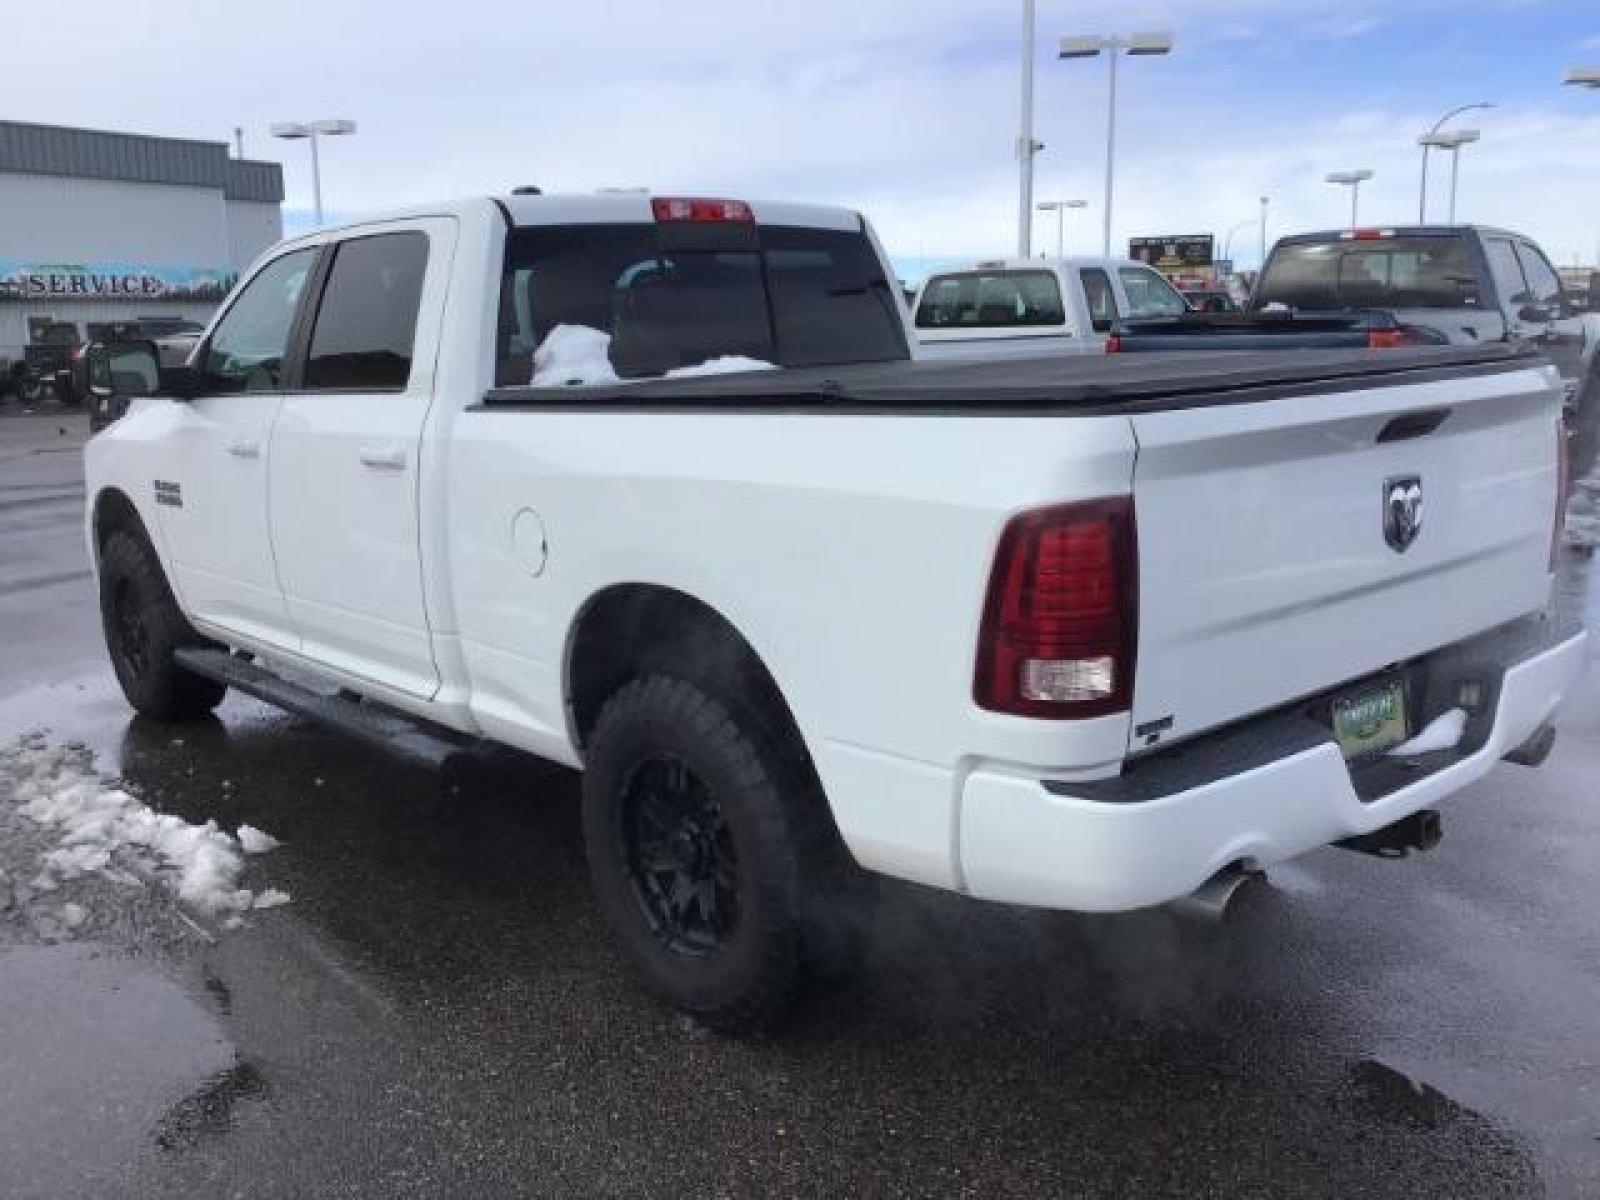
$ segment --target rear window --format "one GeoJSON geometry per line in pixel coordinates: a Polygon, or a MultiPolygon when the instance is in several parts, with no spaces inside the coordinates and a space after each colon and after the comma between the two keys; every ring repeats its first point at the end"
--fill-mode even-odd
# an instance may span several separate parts
{"type": "Polygon", "coordinates": [[[954,272],[932,277],[924,289],[914,320],[917,328],[1005,328],[1064,325],[1065,317],[1059,286],[1054,272],[1038,270],[954,272]]]}
{"type": "Polygon", "coordinates": [[[1276,303],[1303,310],[1340,310],[1366,308],[1477,308],[1480,303],[1478,275],[1463,237],[1400,237],[1281,245],[1273,252],[1257,292],[1256,305],[1276,303]]]}
{"type": "Polygon", "coordinates": [[[603,383],[606,370],[623,379],[645,378],[723,358],[789,367],[894,360],[908,357],[896,295],[866,237],[856,232],[764,225],[744,238],[712,237],[702,246],[666,247],[656,225],[579,225],[515,229],[508,240],[497,343],[496,383],[504,387],[532,382],[535,355],[556,327],[569,326],[563,337],[601,366],[602,374],[580,370],[575,380],[603,383]]]}

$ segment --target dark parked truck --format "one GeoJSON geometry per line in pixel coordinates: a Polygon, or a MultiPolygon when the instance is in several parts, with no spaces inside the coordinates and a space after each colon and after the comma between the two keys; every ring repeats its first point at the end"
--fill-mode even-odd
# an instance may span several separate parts
{"type": "Polygon", "coordinates": [[[1532,239],[1512,231],[1480,226],[1415,226],[1307,233],[1283,238],[1275,244],[1259,279],[1248,311],[1255,316],[1288,310],[1299,320],[1336,314],[1388,312],[1401,327],[1426,332],[1426,339],[1461,345],[1511,341],[1532,345],[1556,364],[1569,402],[1595,387],[1595,347],[1600,341],[1600,315],[1585,313],[1564,295],[1558,273],[1532,239]]]}

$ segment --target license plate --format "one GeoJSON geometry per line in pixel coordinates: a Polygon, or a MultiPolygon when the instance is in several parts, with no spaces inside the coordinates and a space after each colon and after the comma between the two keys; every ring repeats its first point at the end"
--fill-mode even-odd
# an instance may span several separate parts
{"type": "Polygon", "coordinates": [[[1332,721],[1334,736],[1345,758],[1354,759],[1378,752],[1403,742],[1407,736],[1404,687],[1401,681],[1396,679],[1336,699],[1332,706],[1332,721]]]}

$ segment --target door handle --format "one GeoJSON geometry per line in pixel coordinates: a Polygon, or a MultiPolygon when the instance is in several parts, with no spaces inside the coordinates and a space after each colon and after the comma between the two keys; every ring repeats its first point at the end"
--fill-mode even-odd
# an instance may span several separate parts
{"type": "Polygon", "coordinates": [[[363,446],[358,449],[358,456],[363,465],[379,470],[400,471],[405,469],[408,457],[405,449],[399,447],[363,446]]]}
{"type": "Polygon", "coordinates": [[[260,444],[258,440],[239,439],[226,442],[225,450],[234,457],[245,459],[254,459],[260,457],[260,444]]]}

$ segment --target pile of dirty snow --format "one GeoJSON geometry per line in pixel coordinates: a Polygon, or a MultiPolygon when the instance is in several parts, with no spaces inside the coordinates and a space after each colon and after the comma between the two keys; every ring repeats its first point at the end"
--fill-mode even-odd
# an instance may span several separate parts
{"type": "MultiPolygon", "coordinates": [[[[6,756],[6,781],[15,813],[42,833],[44,847],[37,855],[38,874],[25,885],[32,894],[53,893],[76,880],[92,876],[137,888],[152,883],[171,891],[183,906],[202,915],[235,923],[238,913],[288,902],[287,894],[269,889],[258,894],[238,885],[247,854],[266,853],[279,844],[272,836],[245,824],[234,835],[221,830],[213,820],[197,826],[177,816],[153,810],[123,788],[93,773],[86,755],[64,748],[50,748],[37,739],[27,739],[6,756]]],[[[82,923],[85,914],[78,904],[64,904],[60,920],[70,928],[82,923]]]]}
{"type": "Polygon", "coordinates": [[[1592,554],[1600,541],[1600,473],[1577,481],[1573,487],[1567,505],[1563,539],[1565,544],[1581,553],[1592,554]]]}
{"type": "MultiPolygon", "coordinates": [[[[552,328],[535,351],[531,385],[537,387],[592,386],[627,382],[616,374],[610,358],[611,336],[600,330],[581,325],[559,324],[552,328]]],[[[663,378],[680,378],[777,369],[773,363],[744,356],[728,355],[710,359],[698,364],[666,371],[663,378]]]]}

